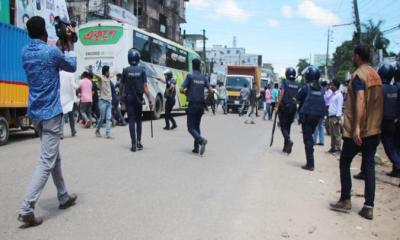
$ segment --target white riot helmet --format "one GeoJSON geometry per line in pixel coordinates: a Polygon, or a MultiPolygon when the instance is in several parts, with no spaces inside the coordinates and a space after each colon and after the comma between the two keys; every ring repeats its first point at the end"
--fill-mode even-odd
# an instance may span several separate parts
{"type": "Polygon", "coordinates": [[[164,76],[166,76],[168,78],[172,78],[173,74],[171,70],[168,68],[163,72],[164,76]]]}

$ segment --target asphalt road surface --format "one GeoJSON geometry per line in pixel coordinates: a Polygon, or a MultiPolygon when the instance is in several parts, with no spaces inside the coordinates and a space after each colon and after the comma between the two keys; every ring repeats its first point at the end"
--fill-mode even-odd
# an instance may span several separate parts
{"type": "MultiPolygon", "coordinates": [[[[328,146],[316,148],[316,172],[306,172],[299,167],[305,163],[305,155],[299,126],[294,125],[292,136],[295,143],[293,152],[289,157],[281,152],[283,140],[278,127],[274,147],[268,147],[273,122],[258,119],[255,125],[247,125],[236,115],[223,115],[219,112],[216,116],[204,115],[202,127],[204,135],[209,141],[204,157],[192,154],[193,141],[186,129],[186,116],[177,117],[178,129],[171,131],[163,131],[164,120],[154,121],[154,138],[150,139],[150,122],[145,122],[143,128],[144,151],[133,153],[129,151],[130,144],[128,127],[116,127],[112,129],[113,140],[95,138],[94,129],[78,128],[78,135],[74,138],[69,137],[69,128],[65,129],[65,138],[62,142],[61,149],[64,177],[69,191],[78,194],[77,205],[64,211],[58,209],[55,187],[50,179],[37,205],[35,214],[44,218],[44,223],[37,228],[20,229],[17,220],[17,211],[37,161],[40,145],[39,140],[26,133],[13,136],[9,144],[0,148],[0,240],[20,239],[39,240],[95,240],[99,239],[112,240],[138,239],[149,240],[187,240],[308,239],[400,239],[400,195],[399,180],[383,176],[389,167],[377,167],[377,184],[375,219],[371,221],[360,218],[357,213],[363,204],[363,182],[353,180],[353,211],[349,214],[342,214],[330,211],[328,207],[329,203],[338,199],[340,191],[338,158],[326,153],[328,146]]],[[[352,172],[356,173],[360,165],[360,158],[353,161],[352,172]]],[[[327,137],[326,146],[331,141],[327,137]]]]}

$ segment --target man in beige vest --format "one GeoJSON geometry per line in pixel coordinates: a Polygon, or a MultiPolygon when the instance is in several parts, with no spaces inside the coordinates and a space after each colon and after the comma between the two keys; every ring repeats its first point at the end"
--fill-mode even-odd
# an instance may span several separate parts
{"type": "Polygon", "coordinates": [[[383,111],[383,102],[382,83],[380,78],[376,71],[367,63],[370,61],[370,49],[365,45],[358,45],[353,52],[353,62],[357,68],[350,81],[348,91],[348,97],[345,106],[344,115],[343,144],[340,163],[341,197],[337,203],[330,204],[331,210],[343,211],[348,212],[351,208],[351,179],[350,166],[353,159],[360,151],[362,154],[362,164],[365,175],[365,201],[364,206],[359,213],[360,216],[370,220],[373,220],[373,212],[375,192],[375,164],[374,157],[380,140],[381,126],[383,111]]]}

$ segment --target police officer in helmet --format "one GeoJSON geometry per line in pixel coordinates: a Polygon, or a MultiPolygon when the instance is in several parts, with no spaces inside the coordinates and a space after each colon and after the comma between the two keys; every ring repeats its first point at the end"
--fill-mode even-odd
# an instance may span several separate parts
{"type": "Polygon", "coordinates": [[[293,143],[290,138],[291,126],[294,120],[297,109],[296,98],[299,88],[299,83],[295,82],[296,74],[296,70],[291,67],[287,68],[285,73],[286,79],[282,81],[281,86],[281,92],[276,108],[278,112],[279,120],[282,133],[284,140],[284,145],[283,152],[290,154],[292,151],[293,143]]]}
{"type": "Polygon", "coordinates": [[[143,94],[145,94],[147,98],[151,110],[152,108],[152,102],[147,83],[147,78],[145,69],[143,66],[139,65],[141,56],[138,50],[134,49],[130,49],[128,52],[128,62],[130,66],[123,69],[121,86],[122,84],[125,96],[125,100],[126,108],[128,113],[129,127],[131,139],[131,151],[136,153],[136,150],[142,150],[143,146],[141,142],[142,126],[142,122],[143,98],[143,94]]]}
{"type": "MultiPolygon", "coordinates": [[[[399,117],[398,122],[400,122],[400,61],[397,61],[395,65],[394,83],[397,86],[399,90],[398,94],[399,98],[398,111],[399,117]]],[[[400,129],[399,130],[400,132],[400,129]]]]}
{"type": "Polygon", "coordinates": [[[385,152],[393,165],[392,172],[388,173],[388,176],[400,178],[400,155],[398,151],[395,146],[395,119],[398,119],[399,115],[399,112],[393,110],[399,108],[399,88],[395,85],[391,85],[392,80],[395,74],[395,67],[389,64],[383,64],[378,70],[378,74],[380,75],[383,85],[382,84],[383,94],[383,119],[381,127],[381,137],[382,143],[384,147],[385,152]]]}
{"type": "Polygon", "coordinates": [[[306,83],[299,92],[297,96],[297,100],[301,103],[300,116],[300,121],[302,125],[303,140],[304,142],[307,162],[305,166],[301,166],[305,170],[314,171],[314,147],[313,134],[319,122],[325,115],[325,110],[326,112],[324,97],[325,92],[323,87],[319,84],[320,74],[319,69],[313,66],[309,66],[306,70],[304,76],[306,80],[306,83]]]}
{"type": "Polygon", "coordinates": [[[396,85],[399,91],[398,92],[398,107],[397,105],[398,116],[399,116],[395,124],[395,144],[398,149],[400,149],[400,61],[397,61],[395,65],[394,85],[396,85]]]}
{"type": "Polygon", "coordinates": [[[207,88],[210,93],[212,90],[207,79],[201,72],[201,61],[197,58],[192,60],[193,72],[187,76],[180,90],[183,93],[187,95],[189,104],[187,118],[187,125],[189,133],[193,136],[194,140],[194,148],[192,152],[196,154],[200,153],[201,157],[204,154],[207,141],[201,134],[200,125],[202,116],[204,112],[205,100],[205,90],[207,88]]]}
{"type": "Polygon", "coordinates": [[[171,70],[167,68],[164,72],[164,74],[165,80],[158,78],[157,79],[157,80],[166,84],[165,93],[164,91],[164,96],[166,100],[165,107],[165,118],[166,126],[162,129],[167,130],[172,130],[178,127],[171,113],[171,112],[176,102],[175,98],[176,96],[176,82],[174,78],[173,79],[173,74],[171,70]],[[172,125],[171,127],[170,125],[170,121],[172,125]]]}

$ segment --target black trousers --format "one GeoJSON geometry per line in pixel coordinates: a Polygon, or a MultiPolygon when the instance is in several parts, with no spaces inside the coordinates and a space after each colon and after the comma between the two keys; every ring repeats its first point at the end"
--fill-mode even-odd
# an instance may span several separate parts
{"type": "Polygon", "coordinates": [[[164,118],[165,116],[166,127],[169,128],[170,128],[170,121],[172,125],[172,126],[176,126],[176,122],[173,117],[171,113],[172,110],[174,105],[175,105],[175,99],[167,99],[165,106],[165,113],[164,118]]]}
{"type": "Polygon", "coordinates": [[[125,102],[128,115],[129,127],[131,142],[132,146],[134,146],[138,143],[141,142],[142,130],[142,113],[143,107],[142,102],[138,101],[138,97],[129,95],[130,96],[126,96],[126,100],[125,102]]]}
{"type": "Polygon", "coordinates": [[[365,175],[365,188],[364,193],[365,197],[365,201],[364,205],[374,207],[375,189],[375,155],[378,144],[380,139],[379,135],[371,136],[370,137],[362,138],[362,146],[357,146],[353,139],[349,138],[344,138],[344,139],[340,161],[340,170],[341,192],[341,200],[349,200],[351,197],[351,192],[352,184],[350,168],[353,159],[360,151],[362,154],[362,170],[365,175]]]}
{"type": "Polygon", "coordinates": [[[189,103],[189,105],[187,117],[187,125],[189,133],[193,136],[194,140],[194,149],[198,150],[199,146],[199,145],[203,143],[204,139],[201,135],[201,131],[200,128],[202,116],[204,112],[204,103],[189,103]]]}
{"type": "Polygon", "coordinates": [[[305,147],[306,159],[307,161],[306,166],[309,167],[314,167],[314,154],[313,156],[314,150],[314,145],[313,134],[322,116],[318,116],[306,114],[302,114],[301,118],[302,126],[303,140],[305,147]]]}
{"type": "Polygon", "coordinates": [[[385,152],[391,162],[396,169],[400,169],[400,153],[397,148],[396,150],[395,143],[395,121],[393,120],[388,120],[384,119],[381,126],[382,133],[381,134],[381,140],[384,147],[385,152]]]}
{"type": "Polygon", "coordinates": [[[288,105],[280,107],[278,114],[279,118],[280,125],[282,134],[284,138],[286,144],[291,141],[290,138],[291,126],[294,120],[297,108],[298,107],[294,104],[288,104],[288,105]]]}

